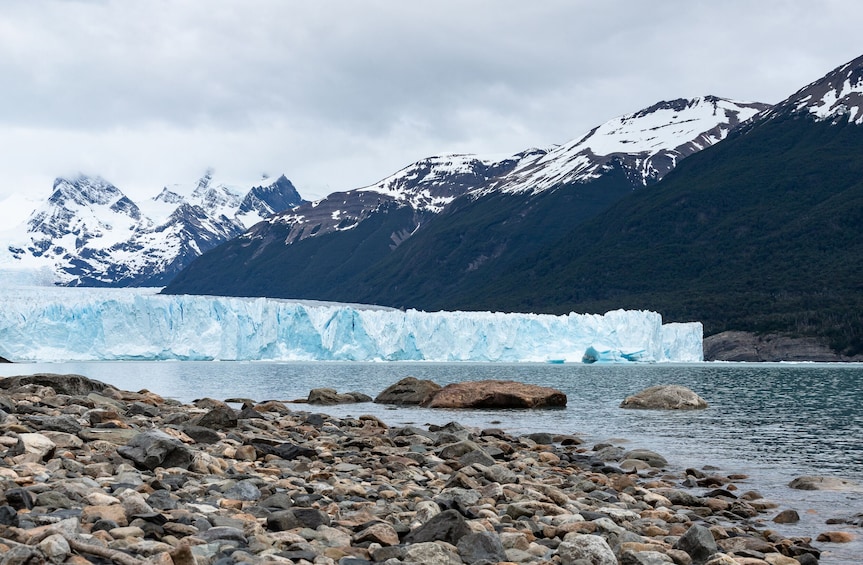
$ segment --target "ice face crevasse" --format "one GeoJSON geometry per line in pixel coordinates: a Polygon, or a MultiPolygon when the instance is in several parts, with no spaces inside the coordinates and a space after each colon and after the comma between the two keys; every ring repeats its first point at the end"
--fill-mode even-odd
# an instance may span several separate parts
{"type": "Polygon", "coordinates": [[[158,295],[151,289],[42,288],[7,289],[0,300],[0,356],[19,361],[153,360],[398,360],[540,362],[550,360],[580,361],[588,347],[601,354],[599,361],[636,360],[640,361],[702,361],[702,324],[663,324],[659,313],[616,310],[602,315],[571,314],[562,316],[479,312],[436,312],[404,311],[344,304],[253,298],[158,295]]]}

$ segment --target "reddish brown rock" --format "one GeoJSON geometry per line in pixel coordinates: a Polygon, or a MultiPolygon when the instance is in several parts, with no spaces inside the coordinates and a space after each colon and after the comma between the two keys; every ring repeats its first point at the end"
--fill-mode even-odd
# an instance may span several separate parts
{"type": "Polygon", "coordinates": [[[529,408],[562,407],[566,405],[567,397],[562,391],[556,389],[511,381],[491,380],[457,383],[445,386],[423,405],[433,408],[529,408]]]}

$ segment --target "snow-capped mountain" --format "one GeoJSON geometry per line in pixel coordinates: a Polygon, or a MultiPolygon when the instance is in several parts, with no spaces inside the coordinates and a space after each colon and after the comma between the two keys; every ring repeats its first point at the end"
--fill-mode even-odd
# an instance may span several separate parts
{"type": "MultiPolygon", "coordinates": [[[[470,154],[458,154],[429,157],[416,162],[372,185],[354,190],[334,193],[322,199],[274,216],[270,222],[289,226],[285,242],[289,244],[306,238],[354,228],[384,206],[410,207],[415,213],[413,225],[405,227],[398,239],[413,232],[425,218],[440,212],[457,197],[470,194],[476,197],[497,193],[536,193],[570,184],[591,182],[618,166],[623,168],[635,188],[658,181],[683,158],[723,139],[730,130],[770,106],[765,104],[738,102],[712,96],[688,100],[663,101],[643,110],[616,118],[563,145],[547,149],[532,148],[511,156],[484,157],[470,154]]],[[[249,238],[265,237],[266,226],[260,226],[245,236],[249,238]]]]}
{"type": "Polygon", "coordinates": [[[213,171],[208,172],[192,186],[172,185],[139,205],[125,196],[119,188],[99,177],[57,178],[48,199],[32,213],[20,230],[7,231],[1,234],[0,269],[6,271],[51,271],[56,284],[83,286],[159,286],[164,284],[196,257],[218,244],[238,235],[255,223],[283,209],[303,202],[293,185],[283,176],[247,190],[213,182],[213,171]]]}
{"type": "MultiPolygon", "coordinates": [[[[407,207],[414,211],[412,225],[404,228],[409,235],[421,222],[423,218],[439,213],[457,197],[482,189],[508,173],[524,160],[545,154],[543,150],[533,149],[504,159],[455,154],[430,157],[416,162],[372,185],[354,190],[333,193],[323,199],[298,206],[271,218],[268,222],[288,227],[285,243],[292,243],[308,237],[319,236],[332,232],[350,230],[374,214],[386,208],[407,207]]],[[[252,230],[246,237],[254,238],[268,229],[263,225],[252,230]]]]}
{"type": "Polygon", "coordinates": [[[498,184],[485,190],[509,192],[539,192],[567,184],[588,182],[597,179],[615,166],[621,166],[635,186],[644,186],[656,182],[676,166],[679,160],[720,141],[735,127],[769,107],[767,104],[738,102],[713,96],[663,101],[643,110],[615,118],[595,128],[581,137],[553,149],[533,160],[526,160],[498,184]]]}
{"type": "Polygon", "coordinates": [[[427,304],[424,300],[463,285],[464,277],[491,277],[561,237],[575,225],[604,210],[629,193],[659,180],[685,157],[724,138],[730,130],[768,106],[706,97],[697,99],[662,102],[638,112],[611,120],[565,145],[544,149],[530,149],[511,156],[486,158],[473,155],[447,155],[425,158],[370,186],[335,194],[273,216],[219,249],[202,257],[167,286],[164,292],[293,297],[357,301],[427,304]]]}
{"type": "Polygon", "coordinates": [[[863,55],[835,69],[820,79],[804,87],[782,102],[774,106],[766,115],[767,119],[789,114],[808,115],[816,119],[837,123],[846,122],[856,124],[863,124],[863,55]]]}

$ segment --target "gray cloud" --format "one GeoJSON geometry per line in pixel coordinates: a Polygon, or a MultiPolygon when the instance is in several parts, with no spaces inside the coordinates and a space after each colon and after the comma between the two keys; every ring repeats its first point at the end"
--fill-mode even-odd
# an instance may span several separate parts
{"type": "Polygon", "coordinates": [[[77,170],[104,175],[133,196],[150,196],[166,183],[189,182],[210,165],[229,182],[285,172],[307,198],[372,183],[420,157],[448,151],[510,153],[529,147],[562,143],[619,114],[638,110],[662,99],[710,94],[745,100],[776,102],[859,54],[857,24],[863,15],[863,5],[855,0],[812,2],[775,0],[707,2],[576,1],[444,0],[433,2],[322,0],[305,2],[210,0],[191,2],[119,0],[77,1],[34,0],[6,2],[0,12],[0,73],[4,84],[0,113],[0,197],[22,190],[47,194],[52,177],[77,170]]]}

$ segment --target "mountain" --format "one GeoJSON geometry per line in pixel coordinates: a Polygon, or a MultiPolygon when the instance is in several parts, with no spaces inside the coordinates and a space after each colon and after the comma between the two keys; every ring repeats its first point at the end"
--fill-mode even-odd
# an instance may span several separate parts
{"type": "Polygon", "coordinates": [[[863,158],[863,60],[862,56],[815,81],[729,135],[727,139],[688,158],[649,191],[635,191],[617,205],[569,231],[561,239],[497,277],[449,302],[447,308],[492,309],[544,312],[601,311],[610,308],[642,308],[658,311],[666,320],[701,320],[708,336],[731,330],[773,335],[817,338],[845,357],[863,354],[863,158]]]}
{"type": "Polygon", "coordinates": [[[0,235],[4,244],[0,250],[0,267],[4,272],[49,270],[54,283],[75,286],[162,286],[200,254],[240,234],[253,224],[286,208],[303,202],[293,185],[283,176],[244,192],[237,188],[213,182],[213,171],[208,172],[192,186],[173,185],[165,188],[152,199],[136,204],[111,183],[99,177],[57,178],[49,198],[32,213],[20,230],[8,230],[0,235]]]}
{"type": "Polygon", "coordinates": [[[768,106],[760,104],[739,103],[711,96],[697,99],[662,102],[644,110],[612,120],[565,145],[546,149],[531,149],[503,158],[483,158],[472,155],[444,155],[421,160],[372,186],[336,194],[277,215],[196,261],[166,288],[164,292],[310,298],[440,309],[465,288],[507,269],[512,262],[547,246],[576,224],[600,212],[635,189],[655,183],[689,155],[724,138],[734,127],[768,106]]]}

